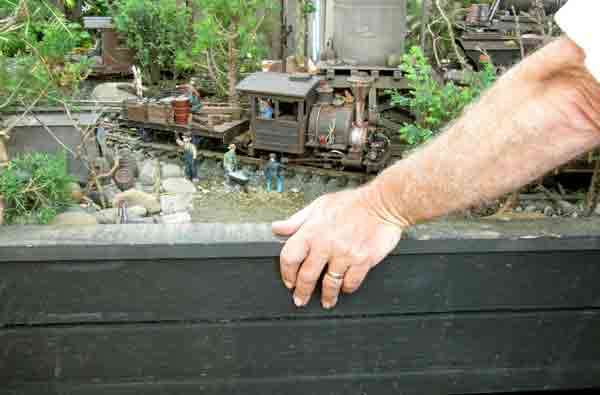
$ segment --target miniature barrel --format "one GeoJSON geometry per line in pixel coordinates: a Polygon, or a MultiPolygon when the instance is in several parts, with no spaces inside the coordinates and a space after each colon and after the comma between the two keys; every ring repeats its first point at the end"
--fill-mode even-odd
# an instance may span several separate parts
{"type": "Polygon", "coordinates": [[[188,98],[180,96],[173,101],[173,105],[175,121],[176,124],[182,124],[187,125],[189,121],[190,111],[190,102],[188,98]]]}
{"type": "Polygon", "coordinates": [[[126,149],[122,149],[118,151],[119,161],[119,169],[115,173],[113,177],[115,183],[121,191],[125,191],[134,187],[135,183],[135,179],[137,170],[137,164],[135,159],[133,155],[130,150],[126,149]]]}
{"type": "Polygon", "coordinates": [[[125,191],[133,188],[135,184],[135,178],[130,168],[122,167],[117,170],[114,176],[114,180],[116,185],[121,191],[125,191]]]}

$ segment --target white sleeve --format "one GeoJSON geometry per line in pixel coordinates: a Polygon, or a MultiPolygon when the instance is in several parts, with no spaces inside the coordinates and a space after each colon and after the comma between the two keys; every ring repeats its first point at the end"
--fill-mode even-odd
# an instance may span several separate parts
{"type": "Polygon", "coordinates": [[[600,22],[598,18],[600,14],[600,1],[596,0],[570,0],[555,14],[555,19],[560,28],[566,33],[566,35],[585,51],[586,56],[585,65],[593,76],[600,82],[600,22]]]}

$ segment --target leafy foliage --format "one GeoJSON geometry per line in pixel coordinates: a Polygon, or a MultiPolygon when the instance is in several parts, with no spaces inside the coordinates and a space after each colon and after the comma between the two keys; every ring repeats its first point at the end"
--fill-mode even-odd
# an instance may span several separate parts
{"type": "Polygon", "coordinates": [[[135,52],[137,61],[145,73],[155,82],[158,78],[161,70],[177,73],[183,63],[189,63],[189,54],[187,50],[191,46],[192,38],[189,13],[186,7],[178,7],[176,0],[119,0],[115,3],[116,7],[114,19],[117,30],[125,34],[127,39],[127,45],[135,52]]]}
{"type": "Polygon", "coordinates": [[[449,122],[458,116],[466,106],[479,97],[483,91],[489,87],[495,80],[495,69],[490,63],[485,64],[482,71],[475,73],[470,77],[466,86],[458,86],[451,82],[443,84],[437,81],[433,76],[433,70],[419,47],[413,47],[403,58],[403,62],[400,68],[404,73],[411,90],[410,95],[405,95],[398,91],[392,91],[392,104],[410,109],[416,120],[414,124],[405,124],[400,130],[400,135],[411,145],[418,145],[427,141],[449,122]]]}
{"type": "Polygon", "coordinates": [[[303,10],[304,14],[311,14],[317,11],[316,7],[313,2],[314,1],[308,0],[304,0],[303,10]]]}
{"type": "Polygon", "coordinates": [[[266,45],[259,31],[266,15],[275,8],[275,0],[196,0],[196,6],[203,11],[204,18],[195,25],[196,40],[194,46],[194,53],[198,56],[202,57],[208,71],[215,83],[220,94],[228,93],[231,100],[236,100],[235,85],[241,73],[253,71],[259,68],[262,57],[266,52],[266,45]]]}
{"type": "Polygon", "coordinates": [[[71,202],[71,190],[70,183],[74,181],[67,173],[66,159],[64,154],[56,156],[42,153],[33,153],[15,159],[9,162],[7,167],[0,172],[0,195],[3,195],[5,204],[5,218],[8,224],[18,221],[31,222],[42,224],[48,223],[52,219],[71,202]]]}
{"type": "Polygon", "coordinates": [[[7,18],[4,26],[0,26],[0,109],[14,105],[26,105],[37,98],[49,102],[71,96],[78,88],[79,82],[86,77],[90,69],[90,62],[86,57],[72,58],[71,53],[77,47],[89,42],[89,34],[81,30],[80,25],[67,22],[63,14],[61,14],[45,0],[0,0],[0,13],[7,18]]]}

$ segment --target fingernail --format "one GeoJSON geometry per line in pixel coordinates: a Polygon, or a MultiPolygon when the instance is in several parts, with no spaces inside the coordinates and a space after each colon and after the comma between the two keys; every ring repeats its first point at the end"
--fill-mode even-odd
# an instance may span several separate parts
{"type": "Polygon", "coordinates": [[[332,309],[337,303],[337,299],[336,299],[332,302],[324,301],[322,304],[323,308],[326,309],[332,309]]]}
{"type": "Polygon", "coordinates": [[[293,288],[293,284],[289,281],[284,281],[284,284],[288,289],[292,289],[293,288]]]}
{"type": "Polygon", "coordinates": [[[293,297],[294,302],[297,307],[302,307],[306,304],[305,303],[300,297],[296,296],[293,297]]]}

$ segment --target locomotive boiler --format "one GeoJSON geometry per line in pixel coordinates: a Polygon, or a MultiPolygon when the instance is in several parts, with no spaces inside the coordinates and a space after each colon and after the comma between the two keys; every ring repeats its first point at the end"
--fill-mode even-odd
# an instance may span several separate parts
{"type": "Polygon", "coordinates": [[[323,77],[308,75],[301,76],[278,73],[261,72],[250,75],[237,86],[238,91],[248,97],[251,105],[250,130],[252,141],[248,148],[250,155],[256,155],[262,152],[273,152],[285,155],[288,162],[322,167],[362,169],[368,172],[376,172],[382,169],[388,164],[390,156],[390,144],[385,135],[377,133],[366,120],[366,98],[373,83],[373,78],[366,74],[356,74],[347,78],[353,93],[345,92],[345,96],[334,96],[334,90],[323,77]],[[273,111],[264,111],[265,106],[273,111]]]}

